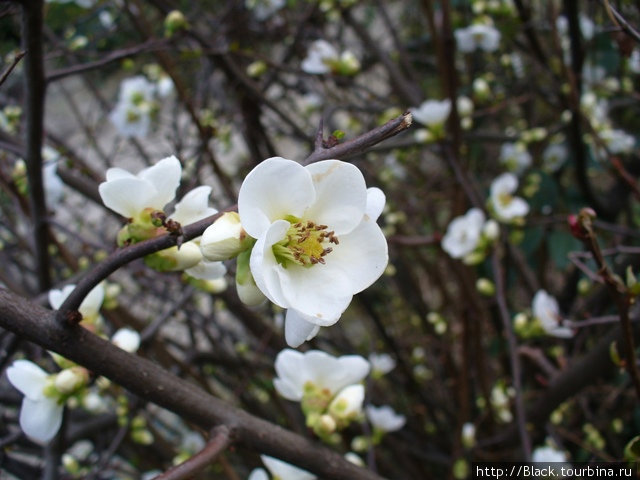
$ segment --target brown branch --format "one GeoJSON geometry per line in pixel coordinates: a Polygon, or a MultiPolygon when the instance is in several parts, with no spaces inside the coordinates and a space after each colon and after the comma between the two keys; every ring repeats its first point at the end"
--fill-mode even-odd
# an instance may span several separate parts
{"type": "Polygon", "coordinates": [[[603,0],[603,3],[608,14],[612,21],[628,35],[634,39],[635,41],[640,42],[640,32],[634,29],[616,9],[611,5],[609,0],[603,0]]]}
{"type": "Polygon", "coordinates": [[[361,135],[353,139],[329,148],[325,148],[317,145],[318,142],[316,138],[316,148],[302,163],[306,165],[315,162],[328,159],[345,159],[362,153],[377,144],[402,132],[410,127],[412,123],[412,114],[408,111],[403,114],[389,121],[383,125],[361,135]]]}
{"type": "Polygon", "coordinates": [[[173,467],[167,471],[160,475],[156,476],[153,480],[184,480],[188,479],[202,471],[208,466],[212,464],[215,460],[232,442],[232,438],[230,429],[224,425],[220,425],[212,431],[212,438],[205,446],[202,450],[182,463],[173,467]]]}
{"type": "Polygon", "coordinates": [[[25,55],[26,52],[22,51],[16,54],[12,62],[5,70],[0,77],[0,85],[2,85],[7,79],[19,62],[25,55]]]}
{"type": "Polygon", "coordinates": [[[35,0],[22,5],[22,35],[23,47],[26,52],[24,72],[25,104],[26,121],[25,132],[26,158],[30,205],[33,228],[34,247],[39,291],[45,291],[51,287],[50,264],[48,249],[48,230],[46,218],[47,213],[42,170],[42,157],[44,110],[46,84],[44,78],[43,45],[43,0],[35,0]]]}
{"type": "Polygon", "coordinates": [[[217,425],[227,425],[230,437],[249,449],[282,459],[325,478],[352,480],[382,480],[378,475],[348,462],[341,455],[306,438],[250,414],[208,394],[199,387],[168,372],[150,360],[126,352],[78,325],[70,326],[57,321],[55,313],[30,302],[0,287],[0,326],[48,350],[56,352],[74,362],[84,366],[97,375],[104,376],[135,394],[175,413],[185,419],[207,430],[217,425]]]}

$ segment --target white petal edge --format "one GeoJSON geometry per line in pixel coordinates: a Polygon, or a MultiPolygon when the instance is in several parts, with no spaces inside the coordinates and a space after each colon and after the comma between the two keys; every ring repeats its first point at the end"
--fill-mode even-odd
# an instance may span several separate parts
{"type": "Polygon", "coordinates": [[[375,222],[378,219],[382,212],[386,203],[386,197],[382,190],[376,187],[372,187],[367,189],[367,195],[366,214],[369,218],[371,220],[375,222]]]}
{"type": "Polygon", "coordinates": [[[34,400],[41,400],[44,396],[43,390],[45,386],[46,380],[49,374],[34,363],[27,360],[16,360],[7,370],[7,376],[11,384],[23,394],[27,398],[34,400]]]}
{"type": "Polygon", "coordinates": [[[63,410],[63,406],[58,404],[54,399],[47,398],[35,401],[25,397],[23,400],[19,420],[21,428],[27,436],[40,443],[47,443],[57,434],[62,422],[63,410]]]}
{"type": "Polygon", "coordinates": [[[181,166],[180,162],[176,157],[172,155],[161,160],[155,164],[142,170],[137,176],[151,183],[155,189],[154,202],[153,207],[160,209],[175,198],[175,192],[179,185],[181,180],[181,166]]]}
{"type": "Polygon", "coordinates": [[[307,320],[307,316],[293,309],[288,309],[285,318],[285,341],[290,347],[295,348],[299,346],[303,343],[315,337],[321,328],[314,323],[307,320]]]}

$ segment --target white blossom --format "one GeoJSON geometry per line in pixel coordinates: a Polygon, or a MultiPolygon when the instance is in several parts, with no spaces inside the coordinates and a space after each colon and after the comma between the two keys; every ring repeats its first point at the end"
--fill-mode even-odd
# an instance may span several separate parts
{"type": "Polygon", "coordinates": [[[367,405],[365,408],[367,418],[374,428],[386,432],[392,432],[400,429],[406,424],[406,416],[398,414],[389,406],[376,407],[372,405],[367,405]]]}
{"type": "Polygon", "coordinates": [[[441,101],[435,100],[428,100],[424,102],[418,107],[411,108],[411,113],[414,119],[423,124],[429,126],[440,125],[444,123],[449,116],[451,111],[451,102],[448,98],[441,101]]]}
{"type": "Polygon", "coordinates": [[[295,162],[275,156],[264,161],[247,175],[239,191],[238,209],[242,225],[247,234],[257,240],[250,254],[250,270],[257,286],[269,300],[287,310],[285,325],[285,337],[289,346],[297,346],[316,334],[319,327],[332,325],[336,323],[354,295],[368,287],[384,272],[388,259],[386,239],[376,221],[384,206],[385,196],[379,189],[367,189],[361,172],[352,164],[335,160],[322,161],[304,167],[295,162]]]}
{"type": "Polygon", "coordinates": [[[464,28],[456,29],[454,32],[458,49],[464,53],[470,53],[477,49],[480,49],[487,52],[492,52],[498,49],[501,35],[497,29],[489,25],[475,24],[464,28]]]}
{"type": "Polygon", "coordinates": [[[564,164],[567,159],[569,154],[567,146],[563,143],[557,143],[555,144],[551,144],[546,147],[543,153],[543,164],[546,169],[552,172],[556,171],[564,164]]]}
{"type": "Polygon", "coordinates": [[[509,170],[514,172],[519,175],[531,166],[532,160],[531,154],[527,150],[525,145],[521,142],[507,143],[502,144],[500,154],[500,162],[508,168],[509,170]]]}
{"type": "Polygon", "coordinates": [[[532,311],[533,315],[540,323],[545,332],[550,335],[562,338],[569,338],[573,336],[573,332],[569,327],[562,326],[563,322],[556,299],[550,295],[544,290],[538,290],[534,296],[532,304],[532,311]]]}
{"type": "MultiPolygon", "coordinates": [[[[261,455],[261,458],[264,464],[272,475],[273,480],[313,480],[317,478],[316,476],[306,471],[278,459],[265,455],[261,455]]],[[[264,469],[254,469],[247,480],[268,480],[269,478],[264,469]]]]}
{"type": "Polygon", "coordinates": [[[475,208],[471,208],[465,215],[454,218],[447,227],[447,230],[441,242],[442,249],[446,252],[453,258],[462,258],[473,252],[479,244],[485,222],[485,216],[481,209],[475,208]]]}
{"type": "Polygon", "coordinates": [[[504,222],[509,222],[527,215],[529,211],[529,205],[525,200],[519,197],[513,196],[518,187],[518,180],[516,176],[510,173],[503,173],[492,182],[490,190],[490,201],[497,219],[504,222]]]}
{"type": "Polygon", "coordinates": [[[395,360],[388,354],[384,353],[379,354],[375,353],[371,353],[368,358],[369,362],[371,366],[372,374],[380,376],[384,375],[388,373],[395,368],[396,364],[395,360]]]}

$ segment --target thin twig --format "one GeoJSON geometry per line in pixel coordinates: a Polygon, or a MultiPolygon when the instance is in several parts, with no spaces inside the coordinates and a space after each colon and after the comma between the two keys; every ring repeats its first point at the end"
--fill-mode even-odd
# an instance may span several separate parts
{"type": "Polygon", "coordinates": [[[609,0],[603,0],[603,3],[608,14],[613,22],[627,34],[631,37],[638,42],[640,42],[640,32],[634,29],[614,7],[610,4],[609,0]]]}
{"type": "Polygon", "coordinates": [[[5,70],[0,77],[0,85],[2,85],[7,79],[11,73],[17,65],[21,59],[25,56],[26,52],[25,51],[21,51],[16,54],[12,62],[5,70]]]}
{"type": "Polygon", "coordinates": [[[304,165],[327,159],[345,159],[363,153],[371,147],[402,132],[410,127],[412,123],[412,114],[408,111],[403,114],[389,121],[383,125],[361,135],[353,139],[329,148],[325,148],[316,146],[315,150],[302,162],[304,165]]]}
{"type": "Polygon", "coordinates": [[[211,439],[202,450],[182,463],[173,467],[162,474],[155,477],[153,480],[184,480],[190,478],[202,471],[208,466],[212,464],[215,460],[232,442],[231,430],[226,425],[220,425],[213,430],[211,439]]]}

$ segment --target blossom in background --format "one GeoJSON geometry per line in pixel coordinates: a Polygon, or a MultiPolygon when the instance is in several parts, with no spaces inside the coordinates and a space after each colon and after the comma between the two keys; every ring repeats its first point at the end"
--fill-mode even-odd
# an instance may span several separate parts
{"type": "Polygon", "coordinates": [[[514,174],[508,173],[503,173],[492,182],[490,189],[490,204],[497,219],[508,223],[514,221],[527,215],[529,211],[529,204],[523,199],[512,194],[518,189],[518,179],[514,174]]]}
{"type": "Polygon", "coordinates": [[[569,338],[573,336],[573,332],[569,327],[562,326],[563,322],[556,299],[550,295],[544,290],[538,290],[534,296],[532,304],[532,312],[534,317],[540,324],[546,333],[550,335],[562,338],[569,338]]]}
{"type": "Polygon", "coordinates": [[[113,344],[126,351],[130,353],[134,353],[138,350],[140,343],[140,337],[139,333],[132,329],[128,328],[121,328],[112,336],[111,341],[113,344]]]}
{"type": "MultiPolygon", "coordinates": [[[[623,154],[630,153],[634,149],[636,141],[634,136],[627,133],[620,129],[604,129],[598,133],[600,138],[605,144],[608,151],[612,154],[623,154]]],[[[604,152],[598,151],[600,155],[604,156],[604,152]]]]}
{"type": "Polygon", "coordinates": [[[83,367],[74,367],[65,369],[58,373],[50,375],[35,364],[27,360],[16,360],[7,370],[7,377],[12,385],[24,395],[20,413],[20,425],[25,434],[37,442],[45,443],[51,440],[57,433],[61,425],[64,405],[67,398],[87,384],[88,378],[88,372],[83,367]]]}
{"type": "Polygon", "coordinates": [[[372,405],[367,405],[365,408],[367,418],[375,430],[378,430],[385,433],[400,430],[406,423],[406,418],[404,415],[398,414],[389,406],[376,407],[372,405]]]}
{"type": "Polygon", "coordinates": [[[462,443],[465,448],[471,448],[475,445],[476,437],[476,428],[474,424],[470,422],[465,422],[462,427],[461,436],[462,443]]]}
{"type": "Polygon", "coordinates": [[[527,150],[525,144],[521,142],[507,143],[502,144],[499,158],[501,163],[509,170],[519,175],[531,166],[532,160],[531,154],[527,150]]]}
{"type": "Polygon", "coordinates": [[[55,210],[56,206],[61,202],[64,194],[64,184],[57,173],[57,165],[60,159],[60,155],[57,150],[45,145],[42,150],[43,166],[43,185],[45,192],[47,207],[51,210],[55,210]]]}
{"type": "Polygon", "coordinates": [[[478,49],[488,52],[492,52],[498,49],[501,36],[500,31],[489,25],[479,24],[475,24],[464,28],[456,29],[454,33],[458,50],[464,53],[470,53],[478,49]]]}
{"type": "Polygon", "coordinates": [[[322,39],[318,39],[311,44],[308,50],[306,58],[301,62],[301,67],[304,72],[311,74],[323,74],[332,73],[342,75],[352,75],[358,72],[360,68],[360,63],[353,53],[347,50],[340,53],[328,42],[322,39]]]}
{"type": "Polygon", "coordinates": [[[552,143],[546,147],[543,153],[543,166],[547,171],[554,172],[560,169],[567,159],[568,159],[569,153],[567,146],[563,143],[552,143]]]}
{"type": "Polygon", "coordinates": [[[537,447],[533,450],[531,458],[532,462],[543,463],[552,463],[561,462],[563,463],[568,461],[567,454],[563,451],[552,445],[546,445],[544,446],[537,447]]]}
{"type": "MultiPolygon", "coordinates": [[[[306,471],[278,459],[264,455],[261,455],[261,460],[271,474],[273,480],[313,480],[317,478],[316,476],[306,471]]],[[[269,480],[269,476],[265,470],[261,468],[258,468],[253,470],[247,480],[269,480]]]]}
{"type": "Polygon", "coordinates": [[[463,258],[472,253],[479,245],[485,221],[485,216],[481,209],[473,208],[467,211],[465,215],[454,218],[449,224],[446,232],[441,242],[442,249],[446,252],[453,258],[463,258]]]}
{"type": "Polygon", "coordinates": [[[361,414],[364,397],[364,387],[360,383],[370,372],[370,363],[361,356],[353,355],[335,357],[321,351],[313,350],[303,353],[290,349],[285,349],[278,354],[275,364],[275,369],[278,376],[274,379],[274,386],[280,395],[289,400],[300,402],[309,427],[322,438],[328,438],[337,430],[344,428],[361,414]]]}
{"type": "Polygon", "coordinates": [[[285,6],[287,0],[245,0],[245,7],[250,10],[251,10],[256,19],[260,21],[266,20],[268,18],[285,6]]]}
{"type": "Polygon", "coordinates": [[[156,86],[148,80],[145,76],[140,75],[123,80],[120,86],[118,101],[116,105],[109,115],[109,118],[120,134],[127,137],[143,137],[147,135],[151,124],[152,115],[157,108],[157,106],[154,101],[154,96],[156,92],[156,86]]]}
{"type": "Polygon", "coordinates": [[[370,286],[383,272],[388,262],[387,241],[376,221],[385,203],[384,194],[378,189],[366,187],[363,175],[354,165],[336,160],[318,162],[304,167],[293,161],[275,157],[263,161],[248,174],[239,190],[238,209],[242,225],[247,234],[256,240],[250,254],[250,272],[259,290],[272,302],[287,310],[285,322],[285,339],[290,346],[297,346],[316,335],[319,327],[335,325],[355,294],[370,286]]]}
{"type": "MultiPolygon", "coordinates": [[[[579,25],[581,33],[585,40],[591,40],[595,33],[595,26],[593,22],[589,17],[582,13],[580,13],[578,18],[579,20],[579,25]]],[[[568,35],[569,31],[569,26],[567,17],[563,15],[559,15],[556,20],[556,27],[559,33],[564,36],[568,35]]]]}
{"type": "Polygon", "coordinates": [[[628,65],[629,69],[632,73],[639,74],[640,74],[640,49],[636,48],[631,52],[631,54],[628,61],[628,65]]]}
{"type": "Polygon", "coordinates": [[[438,140],[444,137],[444,129],[445,123],[451,112],[451,101],[448,99],[440,101],[436,100],[428,100],[424,102],[418,107],[412,107],[410,110],[413,118],[427,127],[427,129],[420,129],[416,131],[414,135],[418,141],[427,142],[438,140]]]}
{"type": "Polygon", "coordinates": [[[375,353],[371,353],[368,358],[369,362],[371,366],[371,373],[373,378],[379,378],[388,373],[395,368],[396,364],[395,360],[388,354],[384,353],[379,354],[375,353]]]}

